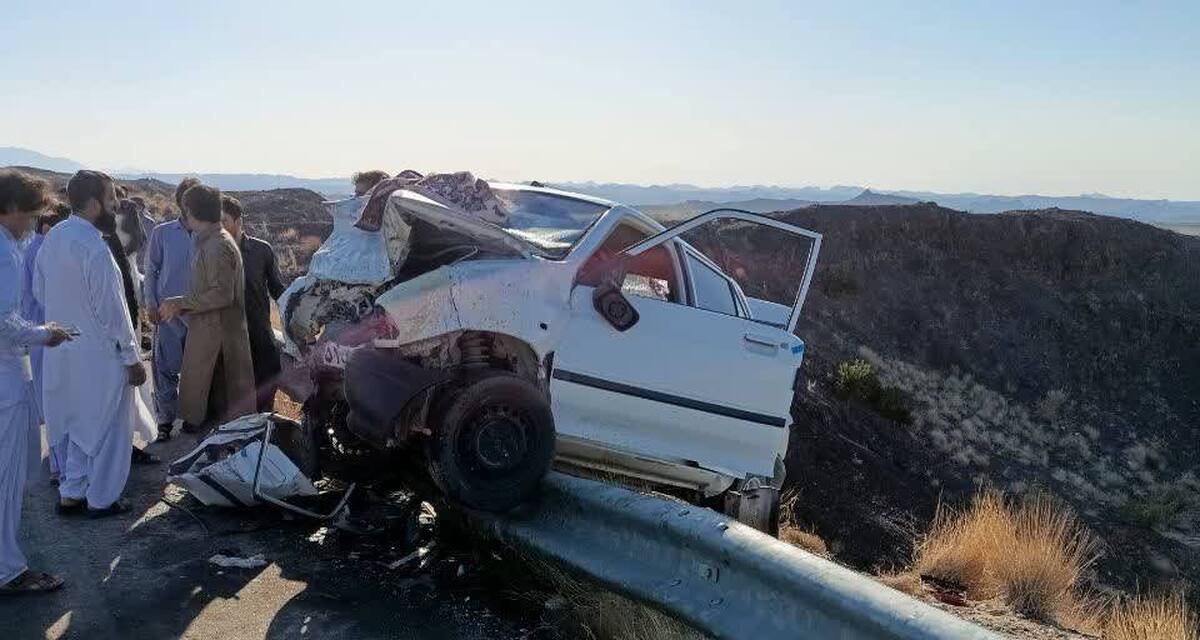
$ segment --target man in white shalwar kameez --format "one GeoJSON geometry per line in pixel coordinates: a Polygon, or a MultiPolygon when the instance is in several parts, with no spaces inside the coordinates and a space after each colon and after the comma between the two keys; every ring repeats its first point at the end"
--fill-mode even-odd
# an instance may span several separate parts
{"type": "Polygon", "coordinates": [[[30,230],[34,215],[46,204],[48,184],[14,171],[0,171],[0,596],[50,591],[62,586],[62,580],[49,574],[29,570],[24,556],[18,544],[18,535],[24,487],[32,471],[39,468],[41,438],[36,406],[33,401],[33,388],[28,347],[35,345],[54,347],[69,339],[65,331],[53,325],[37,326],[22,318],[19,312],[22,298],[22,252],[18,243],[30,230]]]}
{"type": "Polygon", "coordinates": [[[120,498],[128,478],[134,421],[150,419],[136,388],[147,381],[137,339],[124,296],[119,268],[95,223],[116,214],[117,200],[112,179],[100,172],[80,171],[67,184],[72,216],[51,230],[44,241],[35,266],[34,290],[48,320],[80,331],[69,345],[45,353],[43,368],[43,412],[51,442],[66,440],[66,459],[59,485],[59,513],[87,512],[92,518],[127,512],[130,506],[120,498]]]}

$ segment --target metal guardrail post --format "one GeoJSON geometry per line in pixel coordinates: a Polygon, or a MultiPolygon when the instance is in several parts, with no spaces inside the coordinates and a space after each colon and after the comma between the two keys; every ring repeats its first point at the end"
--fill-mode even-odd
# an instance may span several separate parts
{"type": "Polygon", "coordinates": [[[718,638],[763,640],[773,638],[936,640],[989,639],[1002,637],[880,584],[849,569],[794,548],[709,509],[552,472],[536,502],[500,516],[475,513],[470,516],[502,542],[574,569],[611,589],[665,611],[718,638]]]}

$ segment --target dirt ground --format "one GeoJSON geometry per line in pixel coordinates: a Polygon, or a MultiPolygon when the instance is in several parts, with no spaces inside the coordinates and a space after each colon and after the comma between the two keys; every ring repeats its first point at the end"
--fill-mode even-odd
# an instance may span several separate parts
{"type": "MultiPolygon", "coordinates": [[[[32,566],[62,574],[68,585],[53,595],[0,600],[0,617],[6,638],[218,638],[225,640],[260,638],[514,638],[526,635],[517,622],[488,607],[469,575],[470,568],[458,569],[459,587],[422,575],[388,569],[378,555],[350,547],[315,522],[285,519],[273,514],[200,508],[178,488],[165,486],[166,465],[134,468],[125,494],[135,507],[131,514],[111,519],[63,518],[53,511],[57,492],[42,478],[27,492],[22,541],[32,566]],[[221,568],[208,561],[217,553],[242,557],[262,554],[268,564],[256,569],[221,568]],[[159,498],[190,506],[203,525],[181,510],[168,507],[159,498]]],[[[194,446],[196,437],[178,434],[172,442],[150,448],[165,460],[174,459],[194,446]]]]}

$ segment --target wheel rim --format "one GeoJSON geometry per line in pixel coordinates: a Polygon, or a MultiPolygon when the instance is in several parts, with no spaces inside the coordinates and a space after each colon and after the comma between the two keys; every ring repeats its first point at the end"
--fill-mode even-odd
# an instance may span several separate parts
{"type": "Polygon", "coordinates": [[[460,438],[458,450],[460,459],[464,467],[486,475],[503,475],[519,467],[526,459],[529,446],[530,423],[522,413],[506,406],[499,405],[485,407],[478,412],[460,438]]]}

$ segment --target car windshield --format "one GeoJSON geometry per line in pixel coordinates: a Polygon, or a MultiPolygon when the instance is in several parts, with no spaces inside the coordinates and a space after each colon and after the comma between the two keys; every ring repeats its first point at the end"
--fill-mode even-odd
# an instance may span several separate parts
{"type": "Polygon", "coordinates": [[[495,195],[506,204],[509,216],[503,226],[505,230],[545,251],[551,258],[560,259],[566,256],[570,249],[601,214],[609,209],[609,205],[586,201],[568,196],[542,192],[513,189],[492,188],[495,195]]]}

